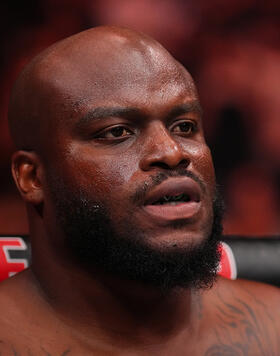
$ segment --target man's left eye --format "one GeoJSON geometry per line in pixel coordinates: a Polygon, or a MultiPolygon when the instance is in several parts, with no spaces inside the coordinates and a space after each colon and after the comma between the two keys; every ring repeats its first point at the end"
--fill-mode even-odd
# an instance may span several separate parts
{"type": "Polygon", "coordinates": [[[183,121],[174,126],[172,130],[173,132],[187,134],[187,135],[192,133],[195,132],[196,128],[196,124],[192,121],[183,121]]]}
{"type": "Polygon", "coordinates": [[[98,136],[101,138],[122,138],[128,136],[130,136],[132,133],[129,129],[123,126],[117,126],[105,131],[98,136]]]}

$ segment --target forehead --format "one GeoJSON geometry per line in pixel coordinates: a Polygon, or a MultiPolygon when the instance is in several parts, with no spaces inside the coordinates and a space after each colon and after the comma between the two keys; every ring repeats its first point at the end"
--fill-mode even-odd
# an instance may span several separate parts
{"type": "Polygon", "coordinates": [[[107,42],[106,46],[102,43],[80,47],[76,44],[60,49],[59,55],[50,55],[40,66],[39,75],[41,83],[46,83],[46,87],[49,87],[49,99],[54,102],[67,103],[81,106],[128,105],[146,105],[152,102],[156,105],[162,105],[169,100],[185,97],[192,99],[196,97],[196,90],[190,75],[172,56],[159,45],[138,42],[137,45],[133,45],[125,39],[116,37],[107,42]]]}

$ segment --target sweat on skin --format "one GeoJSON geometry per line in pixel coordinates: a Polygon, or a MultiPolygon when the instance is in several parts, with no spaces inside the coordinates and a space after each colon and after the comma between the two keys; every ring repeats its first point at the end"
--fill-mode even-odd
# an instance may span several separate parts
{"type": "Polygon", "coordinates": [[[23,71],[15,85],[11,99],[9,114],[11,133],[17,148],[12,160],[13,176],[27,208],[32,248],[32,265],[30,269],[2,283],[0,288],[1,320],[1,338],[0,351],[6,354],[113,355],[223,355],[227,354],[276,355],[280,349],[276,332],[279,328],[279,312],[275,312],[276,300],[278,305],[279,293],[277,289],[252,282],[215,280],[218,258],[217,247],[221,232],[221,203],[216,193],[214,169],[210,152],[203,135],[201,110],[195,85],[189,73],[156,41],[140,33],[122,28],[105,26],[88,30],[58,42],[37,56],[23,71]]]}

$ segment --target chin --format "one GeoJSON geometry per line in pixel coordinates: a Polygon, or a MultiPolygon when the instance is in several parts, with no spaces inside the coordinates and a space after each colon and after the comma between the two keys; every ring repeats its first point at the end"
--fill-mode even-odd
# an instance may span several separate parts
{"type": "Polygon", "coordinates": [[[205,241],[206,241],[212,230],[206,231],[195,231],[188,229],[174,229],[167,229],[163,232],[157,233],[150,237],[147,236],[145,240],[146,240],[148,246],[150,247],[159,248],[159,250],[163,250],[167,249],[169,250],[174,248],[186,249],[188,250],[203,243],[205,241]]]}

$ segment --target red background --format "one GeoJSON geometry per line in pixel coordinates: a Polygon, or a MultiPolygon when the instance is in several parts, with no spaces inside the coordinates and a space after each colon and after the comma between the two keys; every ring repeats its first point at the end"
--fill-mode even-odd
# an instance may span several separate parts
{"type": "Polygon", "coordinates": [[[258,1],[250,0],[197,0],[193,1],[173,0],[63,0],[59,1],[47,0],[22,2],[10,0],[1,3],[0,39],[1,43],[0,70],[1,74],[0,109],[0,187],[1,191],[0,208],[0,230],[1,234],[28,233],[24,206],[12,182],[10,171],[10,157],[14,147],[9,136],[6,116],[9,94],[12,84],[22,66],[33,56],[47,46],[60,39],[90,27],[102,24],[117,24],[144,31],[159,40],[177,58],[187,67],[196,80],[205,114],[204,123],[207,140],[212,149],[219,183],[227,204],[227,212],[225,220],[225,233],[248,235],[279,235],[280,229],[279,215],[280,171],[280,30],[279,26],[280,10],[280,2],[275,0],[258,1]]]}

